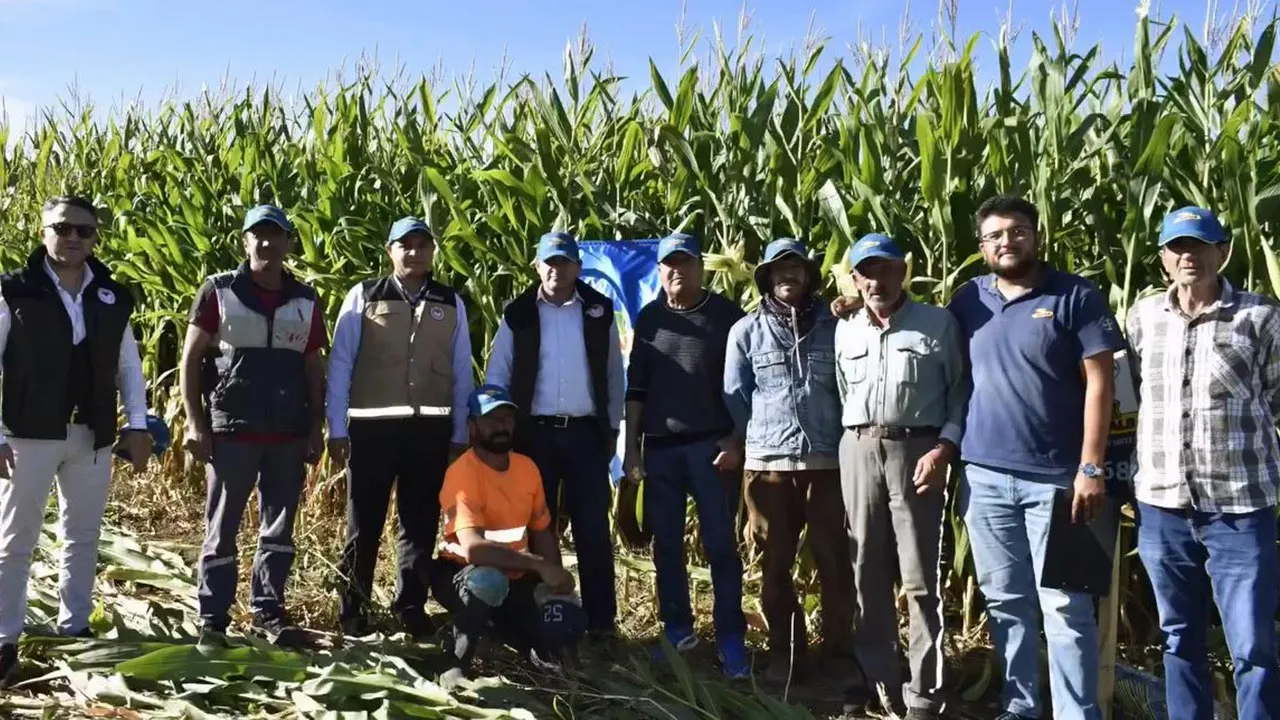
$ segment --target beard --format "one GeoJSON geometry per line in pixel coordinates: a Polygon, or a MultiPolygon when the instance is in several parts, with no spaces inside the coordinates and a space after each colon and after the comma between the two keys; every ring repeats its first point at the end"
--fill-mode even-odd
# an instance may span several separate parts
{"type": "Polygon", "coordinates": [[[991,271],[998,277],[1005,280],[1016,281],[1025,278],[1033,272],[1036,266],[1036,258],[1032,255],[1028,255],[1017,259],[1012,265],[1000,265],[998,261],[988,264],[991,271]]]}
{"type": "Polygon", "coordinates": [[[487,437],[480,438],[477,444],[488,452],[499,454],[511,451],[513,444],[513,438],[510,433],[500,432],[487,437]]]}

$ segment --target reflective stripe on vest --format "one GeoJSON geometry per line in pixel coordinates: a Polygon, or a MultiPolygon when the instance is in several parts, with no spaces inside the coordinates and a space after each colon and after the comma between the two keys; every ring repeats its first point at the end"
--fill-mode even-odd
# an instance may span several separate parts
{"type": "Polygon", "coordinates": [[[445,406],[406,406],[397,406],[373,408],[348,408],[348,416],[352,418],[395,418],[421,416],[442,417],[451,416],[452,408],[445,406]]]}

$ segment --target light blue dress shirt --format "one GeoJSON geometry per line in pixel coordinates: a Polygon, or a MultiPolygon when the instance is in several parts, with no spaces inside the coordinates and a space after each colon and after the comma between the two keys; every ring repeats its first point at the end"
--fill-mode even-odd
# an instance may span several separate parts
{"type": "MultiPolygon", "coordinates": [[[[576,292],[568,302],[558,306],[547,300],[539,289],[536,303],[539,314],[541,341],[539,347],[539,365],[530,414],[537,416],[562,415],[576,417],[595,415],[595,405],[583,332],[582,299],[576,292]]],[[[623,413],[625,384],[619,334],[615,319],[610,322],[610,343],[608,363],[608,410],[610,426],[615,430],[620,427],[623,413]]],[[[486,383],[509,387],[512,375],[513,339],[511,330],[504,319],[497,329],[487,366],[486,383]]]]}

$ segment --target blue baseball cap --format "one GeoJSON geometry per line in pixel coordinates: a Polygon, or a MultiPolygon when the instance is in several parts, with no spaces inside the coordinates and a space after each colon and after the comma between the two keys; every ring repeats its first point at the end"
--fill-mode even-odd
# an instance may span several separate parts
{"type": "Polygon", "coordinates": [[[580,262],[580,256],[577,242],[571,234],[564,232],[551,232],[543,235],[539,240],[537,252],[537,261],[544,262],[555,257],[562,257],[575,262],[580,262]]]}
{"type": "Polygon", "coordinates": [[[249,210],[245,217],[242,231],[246,231],[262,222],[269,222],[278,226],[290,234],[295,230],[282,209],[273,205],[259,205],[249,210]]]}
{"type": "Polygon", "coordinates": [[[660,263],[675,253],[684,253],[694,258],[701,258],[701,252],[697,240],[690,235],[683,233],[674,233],[662,239],[659,243],[656,260],[660,263]]]}
{"type": "Polygon", "coordinates": [[[503,406],[517,407],[506,388],[497,385],[487,384],[474,389],[468,400],[469,415],[473,417],[483,416],[503,406]]]}
{"type": "Polygon", "coordinates": [[[793,255],[809,262],[807,249],[802,241],[792,238],[780,238],[769,243],[766,248],[761,266],[769,264],[789,255],[793,255]]]}
{"type": "Polygon", "coordinates": [[[387,244],[389,245],[400,240],[405,236],[411,233],[416,232],[423,234],[429,239],[434,240],[435,236],[425,222],[418,218],[409,216],[399,219],[392,226],[388,235],[387,244]]]}
{"type": "Polygon", "coordinates": [[[1220,244],[1228,241],[1229,237],[1216,216],[1211,211],[1199,207],[1189,206],[1172,211],[1166,215],[1162,223],[1159,238],[1159,246],[1163,247],[1174,240],[1181,238],[1191,238],[1207,244],[1220,244]]]}
{"type": "Polygon", "coordinates": [[[871,258],[882,258],[901,261],[905,260],[905,253],[893,239],[885,235],[877,233],[863,235],[848,251],[848,262],[851,269],[855,268],[864,261],[871,258]]]}
{"type": "MultiPolygon", "coordinates": [[[[168,447],[171,441],[171,437],[169,427],[162,419],[155,415],[149,414],[146,418],[146,432],[151,436],[153,445],[153,455],[160,457],[168,447]]],[[[131,461],[131,457],[122,436],[113,449],[113,454],[125,461],[131,461]]],[[[128,428],[130,432],[136,428],[128,428]]]]}

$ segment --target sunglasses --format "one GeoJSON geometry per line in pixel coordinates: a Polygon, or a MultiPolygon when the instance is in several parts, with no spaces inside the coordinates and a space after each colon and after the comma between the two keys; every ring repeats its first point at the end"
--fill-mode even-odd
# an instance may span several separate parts
{"type": "Polygon", "coordinates": [[[43,227],[53,230],[59,237],[65,237],[74,231],[81,239],[88,239],[96,236],[98,231],[96,226],[88,224],[78,224],[63,222],[57,222],[43,227]]]}

